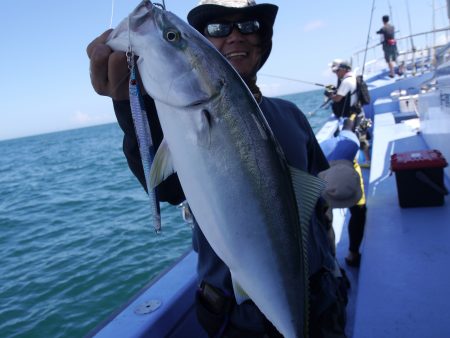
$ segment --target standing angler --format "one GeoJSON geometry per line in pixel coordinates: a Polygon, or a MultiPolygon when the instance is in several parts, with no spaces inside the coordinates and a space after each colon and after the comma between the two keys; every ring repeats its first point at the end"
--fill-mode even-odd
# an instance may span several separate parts
{"type": "MultiPolygon", "coordinates": [[[[395,37],[395,30],[394,26],[389,23],[389,16],[385,14],[382,18],[383,26],[375,33],[382,35],[382,44],[385,60],[388,65],[389,69],[389,76],[393,79],[395,75],[394,66],[397,61],[398,55],[399,55],[397,47],[397,43],[395,37]]],[[[403,75],[403,63],[398,70],[398,74],[399,76],[403,75]]]]}
{"type": "MultiPolygon", "coordinates": [[[[272,29],[278,7],[268,4],[257,5],[252,1],[203,1],[189,13],[188,20],[229,62],[244,80],[262,111],[262,115],[253,99],[226,62],[207,44],[170,13],[156,11],[148,2],[132,13],[138,20],[130,18],[131,42],[136,53],[142,57],[138,63],[145,90],[154,97],[156,104],[146,95],[144,99],[156,145],[160,144],[155,163],[163,159],[169,164],[156,166],[170,175],[172,166],[176,168],[188,200],[200,225],[195,224],[193,236],[194,249],[199,253],[198,269],[199,289],[197,300],[198,320],[210,336],[233,337],[280,337],[270,321],[287,337],[296,337],[308,334],[312,337],[344,337],[346,294],[340,289],[340,279],[335,276],[335,262],[327,236],[330,225],[324,215],[325,206],[322,200],[312,207],[309,219],[303,203],[310,200],[306,195],[304,185],[299,188],[301,208],[297,207],[288,166],[296,168],[293,172],[315,183],[311,176],[329,167],[304,115],[291,102],[264,97],[256,84],[256,73],[268,58],[272,45],[272,29]],[[301,233],[306,234],[308,264],[304,266],[301,233]],[[165,134],[163,143],[156,111],[165,134]],[[305,319],[307,302],[311,303],[309,316],[305,319]],[[310,286],[309,298],[302,299],[310,286]],[[300,227],[299,217],[303,220],[304,228],[300,227]],[[309,332],[302,332],[309,324],[309,332]]],[[[123,53],[113,52],[105,43],[110,32],[106,32],[87,46],[91,61],[91,77],[94,88],[99,94],[112,96],[118,121],[125,133],[124,150],[132,170],[142,182],[143,174],[131,119],[125,78],[127,74],[123,53]]],[[[173,203],[179,203],[184,197],[174,174],[158,186],[159,198],[173,203]]],[[[116,42],[127,35],[118,28],[116,42]]]]}

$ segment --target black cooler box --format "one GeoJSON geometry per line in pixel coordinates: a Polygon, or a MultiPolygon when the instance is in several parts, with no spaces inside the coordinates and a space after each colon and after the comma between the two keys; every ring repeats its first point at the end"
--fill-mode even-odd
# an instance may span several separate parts
{"type": "Polygon", "coordinates": [[[391,170],[395,172],[399,203],[401,207],[414,207],[437,206],[444,204],[444,196],[448,193],[444,185],[444,177],[443,168],[448,165],[446,160],[438,150],[421,150],[409,152],[392,154],[391,159],[391,170]]]}

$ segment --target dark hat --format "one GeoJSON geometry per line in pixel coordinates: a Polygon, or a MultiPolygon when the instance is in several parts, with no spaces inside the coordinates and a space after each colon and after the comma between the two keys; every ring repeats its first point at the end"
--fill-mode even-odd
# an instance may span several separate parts
{"type": "Polygon", "coordinates": [[[266,48],[262,58],[260,67],[265,63],[270,53],[272,45],[273,26],[278,10],[278,6],[271,4],[258,4],[253,0],[201,0],[198,6],[194,7],[188,14],[187,18],[189,23],[202,34],[206,24],[223,17],[241,13],[243,16],[258,20],[261,25],[261,34],[263,46],[266,48]]]}

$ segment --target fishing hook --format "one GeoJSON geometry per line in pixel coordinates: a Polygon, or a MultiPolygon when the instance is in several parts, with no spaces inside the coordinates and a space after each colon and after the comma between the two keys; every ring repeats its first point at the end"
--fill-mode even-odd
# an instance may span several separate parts
{"type": "Polygon", "coordinates": [[[159,7],[163,10],[166,10],[165,1],[166,0],[162,0],[162,4],[160,3],[154,3],[155,6],[159,7]]]}
{"type": "Polygon", "coordinates": [[[134,53],[132,48],[131,35],[130,22],[131,24],[131,17],[129,14],[128,19],[128,37],[129,43],[128,48],[126,54],[128,68],[131,72],[134,68],[134,53]]]}

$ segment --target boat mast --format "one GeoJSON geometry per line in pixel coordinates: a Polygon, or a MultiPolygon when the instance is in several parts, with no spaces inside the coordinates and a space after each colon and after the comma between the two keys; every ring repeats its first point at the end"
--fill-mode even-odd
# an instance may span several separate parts
{"type": "MultiPolygon", "coordinates": [[[[447,14],[449,21],[449,25],[450,23],[450,0],[447,0],[447,14]]],[[[448,38],[448,29],[446,32],[446,41],[448,44],[449,39],[448,38]]]]}
{"type": "Polygon", "coordinates": [[[449,21],[450,21],[450,0],[447,0],[447,13],[449,21]]]}
{"type": "Polygon", "coordinates": [[[410,15],[409,4],[407,0],[406,1],[406,6],[408,18],[409,30],[411,47],[412,53],[412,57],[413,75],[415,75],[416,71],[416,64],[415,60],[416,54],[416,49],[414,45],[413,37],[412,36],[411,19],[410,15]]]}
{"type": "MultiPolygon", "coordinates": [[[[435,15],[435,10],[436,12],[435,4],[435,0],[433,0],[432,3],[432,8],[433,16],[432,14],[433,28],[433,46],[436,46],[436,32],[435,15]]],[[[435,57],[434,55],[433,58],[435,57]]]]}
{"type": "Polygon", "coordinates": [[[370,35],[370,33],[372,22],[373,15],[375,7],[375,0],[373,0],[372,4],[372,8],[371,13],[369,27],[367,37],[365,50],[364,55],[363,65],[361,75],[364,76],[364,72],[365,68],[366,58],[368,47],[370,35]]]}

